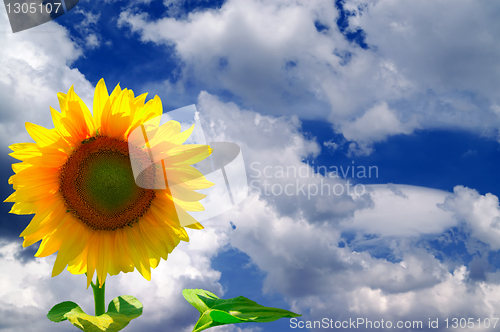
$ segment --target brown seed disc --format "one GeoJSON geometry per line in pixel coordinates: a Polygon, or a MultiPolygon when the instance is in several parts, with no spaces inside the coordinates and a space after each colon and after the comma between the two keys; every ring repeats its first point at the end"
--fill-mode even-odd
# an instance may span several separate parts
{"type": "Polygon", "coordinates": [[[130,160],[128,142],[108,137],[97,136],[86,140],[73,152],[61,169],[60,190],[69,211],[82,222],[94,230],[115,230],[137,222],[148,210],[155,196],[155,190],[140,188],[135,182],[130,160]]]}

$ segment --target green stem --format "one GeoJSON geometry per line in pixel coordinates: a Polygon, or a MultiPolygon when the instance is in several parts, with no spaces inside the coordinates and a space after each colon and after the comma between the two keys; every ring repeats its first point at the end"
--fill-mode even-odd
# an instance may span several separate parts
{"type": "Polygon", "coordinates": [[[100,279],[96,278],[96,283],[95,285],[92,281],[91,284],[93,290],[95,306],[95,316],[99,316],[105,313],[105,283],[103,283],[102,287],[99,287],[99,280],[100,279]]]}

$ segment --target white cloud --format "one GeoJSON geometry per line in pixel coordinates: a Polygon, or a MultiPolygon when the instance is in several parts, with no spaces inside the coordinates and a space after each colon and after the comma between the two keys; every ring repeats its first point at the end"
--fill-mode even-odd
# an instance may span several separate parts
{"type": "Polygon", "coordinates": [[[356,230],[368,233],[384,236],[418,236],[424,234],[438,234],[457,224],[452,212],[441,210],[440,206],[450,194],[449,192],[421,187],[402,185],[367,185],[365,187],[373,202],[372,206],[368,208],[355,211],[353,218],[342,223],[346,230],[356,230]]]}
{"type": "Polygon", "coordinates": [[[366,252],[357,253],[348,246],[339,249],[340,231],[331,224],[311,224],[306,220],[279,216],[273,207],[253,196],[238,211],[227,217],[234,222],[236,228],[230,235],[232,245],[250,256],[253,262],[266,273],[263,291],[269,293],[279,292],[284,295],[295,311],[304,314],[304,319],[320,319],[326,316],[335,320],[362,317],[374,320],[424,320],[454,316],[461,317],[495,317],[500,311],[499,303],[494,298],[500,294],[500,287],[494,276],[488,273],[489,282],[471,282],[467,267],[458,265],[452,271],[427,251],[395,242],[394,252],[399,252],[400,262],[393,263],[381,258],[375,258],[366,252]]]}
{"type": "Polygon", "coordinates": [[[167,6],[167,12],[169,16],[173,16],[174,17],[182,14],[183,12],[181,7],[185,0],[164,0],[163,2],[165,6],[166,8],[167,6]]]}
{"type": "Polygon", "coordinates": [[[440,328],[444,330],[443,320],[451,316],[456,317],[494,317],[498,314],[500,307],[496,298],[500,293],[500,285],[481,283],[474,285],[467,284],[467,269],[463,265],[447,275],[438,284],[421,290],[392,294],[385,293],[379,289],[373,289],[366,287],[361,287],[355,291],[348,294],[349,311],[355,314],[367,315],[374,320],[378,320],[382,317],[395,321],[401,317],[411,320],[420,319],[426,325],[429,319],[440,318],[440,328]]]}
{"type": "Polygon", "coordinates": [[[100,13],[95,14],[89,11],[86,11],[79,7],[75,10],[75,13],[82,14],[84,18],[82,21],[77,24],[77,27],[82,28],[86,28],[95,27],[97,24],[100,18],[100,13]]]}
{"type": "MultiPolygon", "coordinates": [[[[448,317],[495,317],[500,311],[500,303],[494,299],[500,292],[499,275],[483,269],[484,259],[468,269],[459,261],[439,261],[429,249],[416,244],[430,235],[436,236],[461,223],[452,207],[457,205],[475,215],[481,213],[487,215],[485,222],[496,216],[498,202],[492,196],[457,201],[456,194],[428,188],[391,184],[365,186],[368,193],[363,205],[352,204],[341,213],[323,218],[316,217],[319,207],[325,205],[333,210],[338,209],[337,200],[346,204],[345,198],[313,196],[308,200],[297,197],[274,197],[253,191],[248,199],[234,209],[218,217],[221,224],[232,222],[236,228],[227,232],[229,244],[248,255],[253,263],[265,273],[263,292],[283,294],[294,312],[304,313],[304,319],[364,317],[373,320],[422,320],[426,325],[429,318],[442,320],[448,317]],[[343,231],[355,232],[356,236],[350,243],[342,238],[343,231]],[[364,248],[365,252],[357,252],[352,248],[364,248]]],[[[257,160],[273,169],[282,162],[288,165],[298,165],[300,157],[317,151],[318,147],[293,130],[299,125],[285,117],[274,118],[240,110],[233,103],[224,103],[208,93],[199,95],[199,108],[210,120],[205,123],[209,137],[236,142],[241,146],[247,164],[257,160]]],[[[271,183],[284,185],[295,182],[293,178],[278,179],[268,178],[271,183]]],[[[307,178],[306,183],[315,183],[318,178],[307,178]]],[[[261,175],[258,179],[265,179],[265,174],[260,166],[261,175]]]]}
{"type": "MultiPolygon", "coordinates": [[[[352,290],[362,286],[382,289],[386,292],[401,292],[436,284],[445,272],[445,267],[441,265],[429,254],[421,250],[406,251],[401,254],[406,267],[380,259],[374,259],[367,252],[357,253],[348,247],[339,248],[341,230],[333,223],[312,224],[304,218],[298,219],[279,215],[275,209],[254,195],[247,200],[239,210],[229,214],[226,218],[232,220],[236,227],[230,234],[231,244],[249,255],[258,267],[268,273],[263,287],[265,292],[273,292],[278,291],[288,296],[290,300],[313,296],[318,296],[326,292],[331,296],[343,290],[352,290]],[[301,284],[300,280],[308,280],[301,284]]],[[[373,219],[374,224],[381,219],[373,219]]]]}
{"type": "Polygon", "coordinates": [[[54,279],[50,280],[53,258],[32,260],[25,264],[15,259],[15,255],[22,249],[19,240],[11,243],[0,242],[0,299],[0,311],[3,324],[2,331],[19,331],[22,325],[23,331],[35,331],[44,330],[63,331],[68,329],[63,326],[52,323],[45,316],[49,309],[59,301],[70,300],[76,300],[87,308],[93,308],[87,298],[91,297],[91,292],[85,291],[85,282],[80,276],[69,280],[65,274],[58,280],[54,279]],[[27,320],[31,323],[26,324],[27,320]]]}
{"type": "Polygon", "coordinates": [[[78,7],[74,13],[77,14],[81,14],[84,18],[77,24],[75,24],[75,28],[83,38],[83,43],[87,48],[94,49],[99,47],[103,38],[101,34],[98,31],[98,24],[101,14],[99,13],[94,13],[90,11],[86,11],[78,7]]]}
{"type": "Polygon", "coordinates": [[[490,98],[497,98],[497,88],[500,83],[498,75],[500,69],[497,57],[500,48],[498,43],[500,27],[493,14],[498,8],[498,4],[489,2],[481,3],[467,0],[434,2],[430,0],[408,3],[400,3],[388,0],[347,0],[345,6],[355,14],[349,18],[353,26],[358,26],[366,32],[367,44],[376,45],[378,54],[394,63],[395,68],[403,69],[408,79],[421,85],[441,93],[450,88],[477,93],[479,92],[490,98]]]}
{"type": "Polygon", "coordinates": [[[456,127],[470,129],[480,133],[493,133],[498,127],[499,116],[490,110],[498,103],[498,95],[500,64],[498,60],[500,52],[499,41],[500,27],[493,12],[498,11],[498,4],[490,2],[461,1],[423,1],[404,3],[387,0],[348,0],[346,6],[354,15],[349,17],[349,21],[353,27],[360,27],[365,31],[367,43],[376,47],[375,54],[381,58],[392,63],[394,69],[404,73],[405,78],[413,85],[412,96],[396,109],[403,115],[417,114],[421,125],[427,128],[446,127],[456,127]]]}
{"type": "MultiPolygon", "coordinates": [[[[152,22],[143,14],[126,11],[120,15],[119,26],[127,25],[134,31],[140,32],[142,40],[176,45],[176,52],[187,65],[183,74],[183,81],[192,72],[198,82],[205,82],[212,88],[228,89],[261,110],[282,115],[285,106],[288,111],[300,109],[305,104],[311,117],[316,117],[323,112],[325,101],[316,101],[316,94],[322,93],[318,84],[300,80],[301,76],[308,73],[303,68],[329,63],[334,65],[341,60],[330,52],[334,50],[333,43],[326,34],[318,34],[314,25],[315,18],[335,17],[336,13],[333,4],[326,4],[319,1],[308,1],[297,4],[284,1],[262,1],[226,1],[220,10],[201,11],[189,14],[186,20],[167,18],[152,22]],[[296,107],[299,102],[302,106],[296,107]]],[[[336,40],[343,45],[348,44],[338,35],[336,40]]]]}
{"type": "MultiPolygon", "coordinates": [[[[248,254],[257,267],[266,273],[263,291],[267,293],[281,292],[292,306],[292,310],[304,314],[303,319],[321,319],[325,317],[341,320],[362,317],[372,320],[423,320],[425,325],[429,318],[442,320],[448,317],[496,317],[500,311],[500,303],[494,298],[500,294],[500,287],[495,274],[486,273],[488,282],[473,282],[466,267],[458,265],[450,271],[448,266],[441,262],[424,249],[415,248],[413,243],[406,244],[394,240],[391,250],[398,255],[399,262],[390,262],[382,258],[374,258],[367,252],[356,253],[348,246],[339,249],[340,231],[332,224],[311,224],[306,220],[280,216],[275,209],[253,195],[239,210],[226,218],[234,222],[236,229],[230,233],[231,245],[248,254]]],[[[382,219],[376,218],[374,223],[382,219]]]]}
{"type": "Polygon", "coordinates": [[[295,116],[287,117],[280,117],[264,116],[252,111],[241,110],[233,103],[223,103],[215,96],[202,92],[199,96],[198,105],[201,115],[205,117],[204,130],[208,141],[224,141],[235,142],[241,147],[246,166],[249,179],[249,186],[256,191],[262,193],[262,198],[277,208],[280,213],[285,215],[299,217],[306,214],[311,222],[336,221],[351,215],[357,208],[366,207],[369,203],[369,199],[366,195],[354,198],[347,193],[353,190],[352,185],[345,180],[325,174],[324,169],[318,174],[313,166],[303,162],[303,158],[314,158],[319,154],[320,148],[316,141],[307,139],[300,131],[300,122],[295,116]]]}
{"type": "Polygon", "coordinates": [[[100,42],[96,34],[90,34],[86,36],[86,46],[89,48],[96,48],[100,46],[100,42]]]}
{"type": "Polygon", "coordinates": [[[326,141],[322,144],[326,147],[333,151],[335,151],[341,148],[345,143],[345,141],[335,142],[334,142],[332,138],[332,140],[326,141]]]}
{"type": "Polygon", "coordinates": [[[496,250],[500,249],[500,209],[498,197],[490,193],[481,196],[476,190],[461,186],[455,186],[453,195],[450,195],[441,206],[444,209],[453,213],[458,220],[467,224],[471,231],[471,235],[483,242],[489,244],[492,250],[496,250]]]}
{"type": "Polygon", "coordinates": [[[357,118],[352,122],[347,123],[341,126],[341,131],[346,139],[350,141],[365,142],[375,142],[383,140],[389,135],[404,134],[408,134],[412,132],[414,128],[418,126],[415,121],[409,122],[402,124],[398,118],[397,113],[389,108],[386,102],[381,102],[366,111],[362,116],[357,118]]]}
{"type": "Polygon", "coordinates": [[[329,119],[336,131],[357,142],[350,148],[353,154],[367,154],[373,151],[372,144],[395,134],[409,134],[416,128],[459,128],[496,138],[500,121],[495,106],[500,103],[497,92],[500,85],[498,36],[499,26],[493,13],[498,7],[498,3],[467,1],[421,1],[408,4],[391,1],[351,0],[344,5],[354,15],[348,17],[351,31],[359,27],[365,32],[369,49],[363,49],[353,43],[349,43],[336,26],[338,11],[333,1],[287,1],[227,0],[221,8],[195,12],[177,19],[168,17],[152,20],[146,14],[128,9],[121,14],[117,24],[139,34],[141,40],[175,46],[176,54],[182,62],[182,71],[178,82],[164,82],[165,86],[184,86],[185,82],[198,84],[193,90],[210,88],[211,94],[229,90],[246,107],[273,115],[296,114],[303,118],[329,119]],[[329,28],[320,32],[313,26],[317,20],[329,28]]]}
{"type": "MultiPolygon", "coordinates": [[[[82,55],[82,51],[70,38],[66,29],[54,22],[48,22],[41,27],[13,34],[9,32],[0,34],[0,44],[5,45],[0,51],[0,140],[2,144],[1,149],[5,154],[7,145],[19,142],[31,140],[26,133],[23,122],[28,121],[52,128],[49,106],[59,109],[57,97],[57,92],[67,92],[70,86],[74,84],[81,97],[88,102],[93,94],[91,85],[78,70],[70,68],[71,63],[82,55]]],[[[10,31],[8,20],[3,6],[0,10],[0,31],[10,31]]]]}

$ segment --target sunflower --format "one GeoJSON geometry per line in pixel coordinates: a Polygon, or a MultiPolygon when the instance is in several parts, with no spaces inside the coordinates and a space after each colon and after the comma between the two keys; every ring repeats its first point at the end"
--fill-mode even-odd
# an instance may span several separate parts
{"type": "Polygon", "coordinates": [[[16,191],[4,201],[14,203],[10,212],[17,214],[36,214],[20,236],[24,238],[23,247],[29,246],[41,240],[36,257],[45,257],[58,252],[51,276],[59,275],[66,267],[73,274],[87,274],[87,288],[96,272],[99,285],[105,284],[106,276],[138,270],[145,279],[151,280],[151,268],[157,268],[161,258],[165,259],[181,241],[189,241],[185,228],[203,229],[186,211],[202,211],[204,206],[198,201],[206,196],[195,191],[213,186],[191,165],[208,157],[212,150],[208,145],[183,144],[191,134],[193,127],[182,132],[179,122],[170,121],[160,126],[162,104],[158,95],[146,102],[146,94],[135,97],[133,91],[116,86],[110,96],[102,78],[96,86],[93,103],[93,115],[71,86],[67,94],[58,93],[61,112],[50,109],[55,128],[49,129],[27,122],[26,129],[36,143],[22,143],[9,146],[14,151],[9,155],[23,162],[12,164],[15,174],[8,180],[16,191]],[[161,155],[161,162],[156,162],[138,176],[145,182],[150,181],[150,186],[138,186],[129,155],[134,148],[135,155],[144,155],[144,160],[154,155],[161,155]],[[148,138],[145,145],[135,146],[129,138],[135,129],[141,130],[148,138]],[[158,173],[163,174],[164,187],[157,185],[158,173]]]}

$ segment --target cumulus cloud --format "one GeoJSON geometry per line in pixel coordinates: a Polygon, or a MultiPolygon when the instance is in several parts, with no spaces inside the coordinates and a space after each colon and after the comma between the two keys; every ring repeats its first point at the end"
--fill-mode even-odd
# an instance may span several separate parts
{"type": "Polygon", "coordinates": [[[352,14],[349,18],[351,26],[363,29],[366,33],[366,43],[376,46],[376,55],[392,64],[395,70],[403,72],[405,77],[413,86],[412,96],[396,108],[401,115],[417,114],[421,125],[427,128],[444,127],[456,127],[470,129],[480,133],[494,135],[500,118],[493,110],[498,103],[498,93],[500,64],[498,58],[500,51],[498,40],[500,26],[492,13],[498,11],[498,4],[467,1],[422,1],[406,4],[382,0],[347,0],[345,6],[352,14]]]}
{"type": "MultiPolygon", "coordinates": [[[[134,31],[141,32],[142,40],[160,43],[176,44],[176,51],[187,65],[183,77],[193,72],[197,82],[207,82],[211,87],[225,89],[228,85],[233,86],[230,90],[265,111],[271,111],[275,108],[274,114],[283,110],[282,103],[293,110],[294,104],[304,99],[314,102],[316,92],[293,78],[302,75],[301,66],[309,66],[307,61],[302,61],[303,55],[315,61],[311,52],[328,53],[328,45],[332,44],[326,36],[317,34],[313,18],[324,12],[331,12],[335,9],[330,5],[324,5],[319,2],[304,2],[299,6],[285,2],[230,1],[225,3],[220,10],[207,10],[189,14],[188,20],[177,20],[173,18],[165,18],[158,21],[149,21],[144,14],[126,11],[120,15],[119,26],[128,26],[134,31]],[[311,5],[316,11],[316,15],[305,9],[311,5]],[[326,44],[323,48],[320,43],[326,44]]],[[[309,112],[316,115],[321,112],[320,103],[315,105],[308,104],[309,112]]],[[[328,55],[329,61],[338,62],[338,56],[328,55]]]]}
{"type": "Polygon", "coordinates": [[[357,118],[352,122],[347,123],[341,126],[341,130],[344,136],[347,140],[361,142],[376,142],[385,139],[388,135],[405,134],[411,133],[416,126],[416,123],[408,123],[402,124],[398,118],[397,113],[389,108],[386,102],[382,102],[367,110],[362,116],[357,118]]]}
{"type": "Polygon", "coordinates": [[[440,93],[453,88],[460,90],[483,94],[493,101],[498,98],[497,88],[500,82],[498,76],[500,68],[496,54],[500,51],[498,42],[500,27],[493,13],[498,10],[498,3],[479,3],[467,0],[434,2],[429,0],[405,4],[387,0],[347,0],[345,6],[353,15],[349,17],[350,25],[363,29],[366,33],[367,44],[376,46],[379,54],[386,59],[393,61],[395,68],[404,69],[406,77],[410,80],[440,93]]]}
{"type": "Polygon", "coordinates": [[[404,185],[366,185],[365,187],[374,204],[368,208],[355,211],[353,218],[343,222],[342,225],[347,230],[351,229],[384,236],[418,236],[424,234],[438,234],[457,224],[457,222],[452,212],[441,209],[440,205],[444,203],[450,193],[445,191],[427,188],[404,185]]]}
{"type": "Polygon", "coordinates": [[[164,82],[165,87],[187,86],[187,82],[215,93],[223,91],[232,93],[245,107],[256,109],[260,112],[277,115],[294,113],[303,118],[328,119],[336,131],[356,143],[351,149],[355,155],[372,153],[372,144],[393,135],[412,133],[415,128],[461,128],[492,137],[497,137],[500,120],[496,107],[500,102],[497,95],[500,46],[497,40],[499,26],[493,13],[498,9],[498,4],[467,1],[415,2],[410,5],[388,1],[355,0],[345,1],[344,8],[349,11],[347,31],[361,29],[366,37],[367,49],[347,40],[335,23],[339,17],[339,10],[332,1],[258,1],[228,0],[221,8],[194,12],[180,18],[166,17],[152,20],[146,13],[128,9],[120,14],[118,25],[138,34],[143,41],[175,46],[176,54],[182,63],[180,79],[175,82],[164,82]],[[443,19],[443,12],[450,14],[443,19]]]}
{"type": "MultiPolygon", "coordinates": [[[[229,244],[250,256],[252,262],[266,274],[262,292],[283,294],[293,310],[304,314],[304,319],[320,319],[324,317],[339,319],[362,317],[373,320],[420,320],[427,325],[429,318],[443,320],[451,315],[459,317],[494,317],[500,310],[499,302],[493,299],[500,291],[498,272],[492,272],[484,258],[476,256],[473,263],[467,268],[461,260],[443,261],[437,259],[434,252],[420,243],[422,239],[436,237],[461,224],[461,218],[467,217],[479,230],[482,225],[493,225],[498,212],[498,202],[493,195],[480,196],[472,190],[463,192],[457,187],[454,194],[444,191],[405,185],[365,185],[366,193],[359,196],[331,197],[313,196],[308,200],[283,195],[265,195],[263,190],[254,190],[247,199],[236,208],[218,217],[222,224],[232,222],[236,228],[227,232],[229,244]],[[337,201],[347,206],[343,213],[330,214],[325,218],[318,218],[319,207],[325,202],[327,209],[338,210],[337,201]],[[354,240],[345,240],[343,232],[355,232],[354,240]],[[359,197],[365,196],[360,205],[359,197]]],[[[318,146],[295,131],[299,124],[286,117],[276,118],[240,110],[235,104],[222,102],[207,92],[199,95],[199,110],[211,120],[204,122],[209,137],[237,142],[242,148],[247,164],[257,160],[262,162],[260,167],[254,166],[247,169],[254,178],[283,186],[295,182],[294,178],[275,179],[276,166],[283,162],[287,165],[310,167],[301,161],[300,156],[317,153],[318,146]],[[267,171],[268,176],[261,165],[270,165],[267,171]]],[[[324,176],[306,179],[309,184],[315,183],[324,176]]],[[[471,236],[480,238],[485,232],[472,232],[471,236]]],[[[338,184],[346,179],[336,179],[338,184]]],[[[493,242],[494,233],[488,239],[493,242]]]]}
{"type": "Polygon", "coordinates": [[[74,12],[74,13],[83,15],[83,19],[77,24],[75,24],[75,29],[78,31],[82,38],[83,42],[82,42],[87,48],[92,49],[98,48],[101,44],[103,38],[98,31],[98,22],[100,18],[100,13],[94,13],[91,11],[87,11],[78,7],[74,12]]]}
{"type": "Polygon", "coordinates": [[[353,184],[335,174],[326,174],[324,170],[317,172],[317,168],[303,162],[304,158],[317,156],[320,152],[320,147],[316,141],[308,139],[300,132],[301,123],[296,116],[285,116],[281,117],[265,116],[253,111],[241,110],[233,103],[224,103],[215,96],[202,92],[199,96],[198,104],[201,115],[205,117],[204,128],[208,141],[230,141],[240,145],[247,168],[250,188],[261,194],[262,198],[277,208],[280,214],[299,217],[305,213],[311,222],[337,221],[352,215],[354,210],[370,205],[369,197],[365,195],[358,197],[349,193],[353,190],[353,184]]]}
{"type": "Polygon", "coordinates": [[[335,151],[341,148],[345,143],[345,141],[336,142],[335,143],[333,139],[332,140],[326,141],[322,144],[329,149],[334,152],[335,151]]]}
{"type": "MultiPolygon", "coordinates": [[[[66,92],[73,83],[83,99],[88,102],[93,94],[91,85],[80,71],[69,66],[82,55],[82,51],[71,39],[66,29],[54,22],[48,22],[37,30],[28,30],[14,34],[8,33],[0,34],[0,44],[9,46],[0,49],[0,137],[2,153],[7,151],[6,147],[11,144],[23,141],[31,141],[24,127],[24,122],[28,121],[48,127],[53,127],[50,115],[49,106],[58,109],[57,92],[66,92]]],[[[7,15],[3,7],[0,10],[0,31],[10,31],[7,15]]]]}
{"type": "Polygon", "coordinates": [[[455,186],[453,195],[446,198],[443,204],[441,205],[442,209],[452,212],[459,221],[467,224],[471,231],[471,235],[489,245],[493,251],[500,249],[500,209],[498,197],[490,193],[481,196],[476,190],[462,186],[455,186]]]}
{"type": "MultiPolygon", "coordinates": [[[[414,244],[406,246],[395,241],[392,250],[401,252],[397,262],[371,256],[368,252],[355,252],[349,246],[339,247],[340,231],[331,224],[312,224],[303,219],[296,219],[280,216],[273,207],[254,196],[236,214],[229,217],[235,224],[236,228],[230,235],[231,245],[248,254],[256,265],[266,273],[263,291],[270,293],[278,292],[284,295],[294,310],[304,314],[303,320],[327,318],[338,320],[361,317],[375,321],[422,320],[426,325],[429,318],[443,320],[451,315],[458,317],[495,317],[500,309],[499,302],[494,298],[500,293],[500,287],[493,274],[483,271],[483,279],[472,283],[467,267],[458,265],[450,271],[448,267],[422,248],[416,248],[414,244]]],[[[374,218],[374,223],[381,220],[374,218]]]]}

